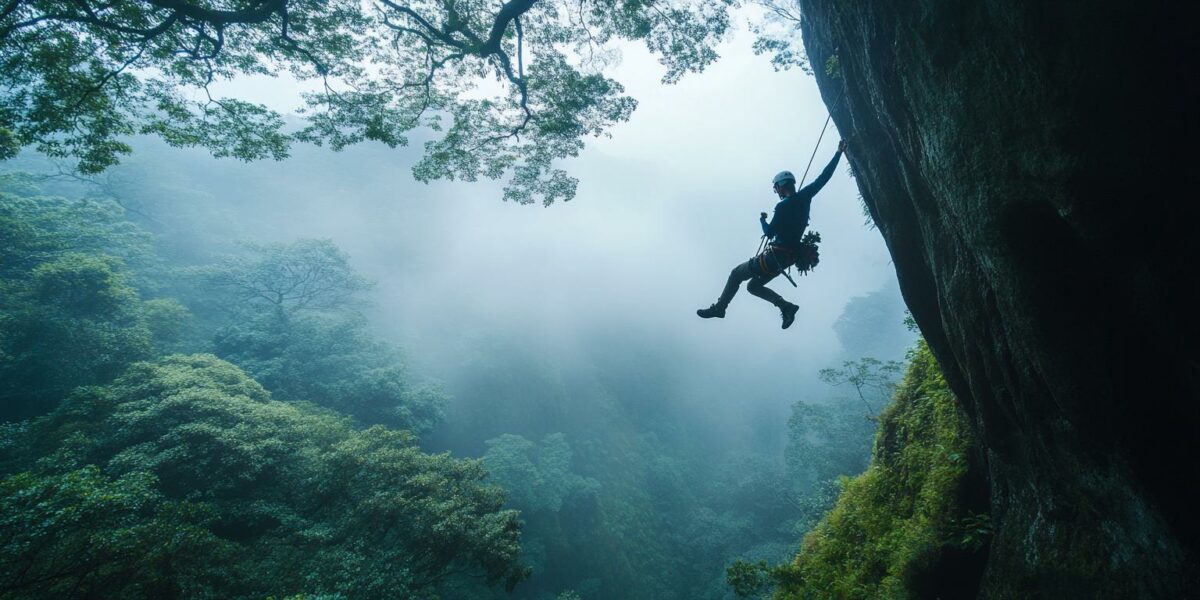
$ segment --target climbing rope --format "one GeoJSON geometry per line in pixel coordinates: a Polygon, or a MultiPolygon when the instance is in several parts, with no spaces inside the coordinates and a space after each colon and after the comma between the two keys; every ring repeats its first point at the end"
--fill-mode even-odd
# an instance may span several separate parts
{"type": "Polygon", "coordinates": [[[826,121],[823,127],[813,151],[803,176],[797,188],[803,187],[803,184],[807,177],[816,154],[828,125],[831,119],[831,112],[827,117],[826,121]]]}

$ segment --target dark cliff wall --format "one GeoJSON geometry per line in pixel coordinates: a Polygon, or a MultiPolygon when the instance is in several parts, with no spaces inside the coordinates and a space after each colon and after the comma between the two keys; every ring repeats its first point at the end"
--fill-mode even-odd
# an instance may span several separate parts
{"type": "Polygon", "coordinates": [[[1189,597],[1196,593],[1200,529],[1200,301],[1196,150],[1180,150],[1182,143],[1195,144],[1200,101],[1193,23],[1164,4],[1104,1],[801,0],[806,48],[836,125],[851,144],[849,157],[863,196],[894,258],[905,299],[971,418],[984,451],[996,532],[981,590],[981,597],[1189,597]]]}

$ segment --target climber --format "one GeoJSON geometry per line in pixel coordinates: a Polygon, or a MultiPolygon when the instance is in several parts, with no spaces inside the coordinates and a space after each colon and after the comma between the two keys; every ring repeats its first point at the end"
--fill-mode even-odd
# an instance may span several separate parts
{"type": "Polygon", "coordinates": [[[782,317],[782,328],[787,329],[793,322],[800,307],[785,300],[765,285],[797,261],[798,255],[797,250],[809,221],[810,208],[813,197],[830,179],[847,144],[842,139],[832,160],[812,183],[797,191],[795,178],[790,171],[782,171],[773,179],[773,189],[781,199],[774,209],[774,215],[768,223],[766,213],[760,213],[760,224],[764,235],[770,242],[760,254],[733,269],[717,302],[708,308],[696,310],[701,318],[723,318],[727,307],[742,282],[749,280],[747,287],[748,292],[770,302],[780,309],[782,317]]]}

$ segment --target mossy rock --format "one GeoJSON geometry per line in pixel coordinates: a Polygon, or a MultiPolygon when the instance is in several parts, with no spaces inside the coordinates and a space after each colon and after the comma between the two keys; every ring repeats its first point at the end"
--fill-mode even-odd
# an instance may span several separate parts
{"type": "Polygon", "coordinates": [[[865,473],[842,482],[843,490],[832,511],[808,534],[794,563],[776,572],[781,582],[775,597],[782,600],[821,598],[884,598],[959,597],[948,595],[978,585],[991,520],[975,512],[977,502],[968,487],[972,442],[966,420],[927,346],[922,341],[912,353],[909,368],[892,404],[882,415],[870,465],[865,473]],[[931,572],[945,573],[947,565],[954,565],[958,575],[952,580],[930,576],[931,572]]]}

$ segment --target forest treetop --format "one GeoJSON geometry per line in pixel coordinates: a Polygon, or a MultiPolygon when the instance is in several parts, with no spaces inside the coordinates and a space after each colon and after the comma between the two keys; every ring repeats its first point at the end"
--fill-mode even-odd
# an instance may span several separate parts
{"type": "Polygon", "coordinates": [[[367,140],[403,147],[415,128],[436,131],[412,172],[418,180],[508,178],[503,198],[522,203],[570,200],[578,182],[552,162],[579,154],[585,135],[602,135],[615,123],[628,119],[637,102],[602,71],[613,63],[618,40],[639,40],[660,58],[668,84],[713,62],[738,0],[410,0],[73,0],[4,0],[0,14],[0,160],[30,146],[51,157],[73,160],[81,173],[96,173],[118,163],[131,149],[124,137],[155,134],[174,146],[201,146],[215,155],[249,160],[286,157],[293,142],[325,143],[336,149],[367,140]],[[295,123],[262,104],[220,95],[216,84],[241,76],[286,73],[315,87],[303,95],[302,123],[295,123]]]}

